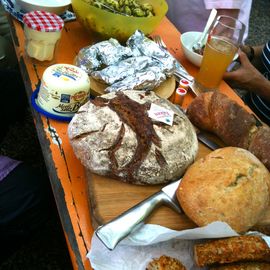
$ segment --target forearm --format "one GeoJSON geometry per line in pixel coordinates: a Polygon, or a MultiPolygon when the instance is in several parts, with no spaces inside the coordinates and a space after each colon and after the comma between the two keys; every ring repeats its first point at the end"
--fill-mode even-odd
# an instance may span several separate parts
{"type": "Polygon", "coordinates": [[[269,102],[270,102],[270,81],[269,81],[262,75],[260,76],[263,76],[257,79],[257,80],[253,82],[252,91],[261,97],[265,99],[269,102]]]}
{"type": "Polygon", "coordinates": [[[264,45],[259,45],[261,46],[253,46],[254,52],[254,60],[253,58],[251,62],[258,70],[262,70],[262,62],[261,58],[262,52],[264,45]]]}
{"type": "Polygon", "coordinates": [[[240,47],[242,51],[246,54],[253,66],[254,66],[259,70],[263,69],[262,68],[262,62],[261,60],[262,50],[264,46],[265,45],[253,46],[248,45],[244,45],[240,47]]]}

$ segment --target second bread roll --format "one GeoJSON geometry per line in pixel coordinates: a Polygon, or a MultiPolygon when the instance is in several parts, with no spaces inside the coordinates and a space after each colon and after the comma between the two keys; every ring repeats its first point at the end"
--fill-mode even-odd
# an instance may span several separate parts
{"type": "Polygon", "coordinates": [[[199,226],[204,226],[215,221],[223,221],[228,223],[232,228],[238,232],[244,232],[256,224],[264,214],[269,205],[269,188],[270,178],[268,170],[265,167],[255,156],[245,149],[233,147],[227,147],[213,151],[204,158],[198,160],[188,168],[183,178],[177,191],[177,197],[186,215],[199,226]]]}

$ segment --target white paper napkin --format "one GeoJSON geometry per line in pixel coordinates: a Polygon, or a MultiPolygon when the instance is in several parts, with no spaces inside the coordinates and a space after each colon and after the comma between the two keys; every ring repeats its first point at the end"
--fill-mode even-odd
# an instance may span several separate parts
{"type": "Polygon", "coordinates": [[[87,255],[93,268],[96,270],[145,270],[147,265],[153,258],[157,258],[163,255],[171,256],[180,260],[185,265],[188,270],[203,270],[194,265],[193,254],[193,244],[207,238],[217,238],[234,236],[238,235],[229,225],[223,222],[213,222],[207,226],[198,228],[180,231],[171,230],[161,226],[148,224],[143,226],[132,234],[119,243],[119,245],[112,251],[108,250],[98,238],[94,234],[92,241],[91,249],[87,255]]]}

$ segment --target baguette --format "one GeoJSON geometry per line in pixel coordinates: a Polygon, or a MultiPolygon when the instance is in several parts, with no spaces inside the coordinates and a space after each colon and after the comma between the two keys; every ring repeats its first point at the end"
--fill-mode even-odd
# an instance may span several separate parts
{"type": "Polygon", "coordinates": [[[212,267],[211,266],[210,270],[270,270],[270,263],[256,262],[246,262],[244,263],[240,263],[227,265],[223,265],[212,267]]]}
{"type": "Polygon", "coordinates": [[[215,92],[210,92],[204,93],[197,97],[192,101],[187,109],[187,114],[192,123],[201,129],[214,133],[228,146],[233,146],[247,149],[260,159],[265,166],[270,170],[270,128],[265,125],[260,125],[253,115],[246,111],[244,108],[234,101],[230,99],[225,95],[217,91],[215,92]]]}
{"type": "Polygon", "coordinates": [[[270,261],[270,249],[265,241],[261,237],[257,236],[241,236],[235,237],[211,241],[203,244],[198,244],[194,246],[194,255],[196,264],[201,267],[218,263],[221,264],[246,261],[257,261],[266,262],[270,261]]]}

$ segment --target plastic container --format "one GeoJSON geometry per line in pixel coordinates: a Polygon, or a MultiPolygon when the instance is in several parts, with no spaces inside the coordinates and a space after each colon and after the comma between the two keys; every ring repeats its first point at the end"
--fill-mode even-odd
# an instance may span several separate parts
{"type": "Polygon", "coordinates": [[[57,43],[61,36],[61,31],[64,25],[64,21],[60,17],[55,14],[43,11],[31,11],[33,12],[26,13],[23,18],[24,26],[24,31],[26,40],[25,43],[25,50],[28,56],[39,61],[53,61],[54,59],[55,51],[57,43]]]}
{"type": "Polygon", "coordinates": [[[183,88],[179,87],[178,87],[175,92],[174,98],[174,102],[172,103],[177,104],[181,106],[183,104],[184,98],[187,93],[187,90],[183,88]]]}
{"type": "Polygon", "coordinates": [[[188,90],[189,86],[190,86],[190,82],[185,79],[181,79],[179,83],[179,87],[181,88],[185,88],[183,89],[188,90]]]}
{"type": "Polygon", "coordinates": [[[91,5],[88,0],[72,0],[72,6],[77,18],[90,33],[94,32],[100,34],[101,39],[107,39],[112,37],[117,39],[123,42],[127,40],[135,31],[139,29],[146,35],[152,33],[159,24],[164,17],[168,9],[167,1],[163,0],[137,0],[141,3],[148,3],[152,5],[154,10],[155,16],[149,17],[142,17],[126,16],[118,14],[113,13],[109,11],[102,9],[96,7],[91,5]]]}
{"type": "Polygon", "coordinates": [[[67,118],[73,117],[80,107],[89,100],[90,94],[90,82],[89,77],[87,73],[81,69],[75,66],[67,64],[56,64],[47,68],[43,74],[41,83],[39,91],[37,97],[35,101],[36,105],[44,111],[49,113],[50,115],[54,115],[58,117],[67,118]]]}

